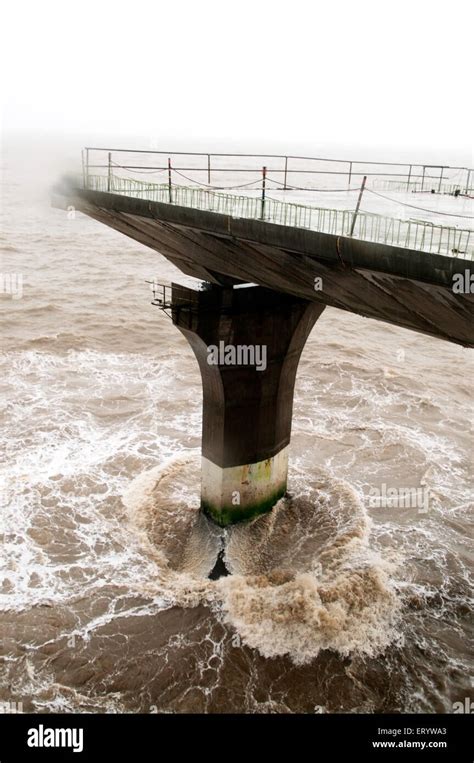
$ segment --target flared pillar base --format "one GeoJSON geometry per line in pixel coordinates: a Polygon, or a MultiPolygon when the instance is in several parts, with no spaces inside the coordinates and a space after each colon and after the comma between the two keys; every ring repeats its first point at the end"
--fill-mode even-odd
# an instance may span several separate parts
{"type": "Polygon", "coordinates": [[[205,291],[196,291],[172,284],[172,315],[174,323],[188,340],[198,360],[203,384],[202,493],[202,510],[217,523],[222,526],[250,519],[268,511],[286,493],[294,385],[299,358],[307,338],[324,305],[258,287],[233,288],[215,287],[205,291]]]}

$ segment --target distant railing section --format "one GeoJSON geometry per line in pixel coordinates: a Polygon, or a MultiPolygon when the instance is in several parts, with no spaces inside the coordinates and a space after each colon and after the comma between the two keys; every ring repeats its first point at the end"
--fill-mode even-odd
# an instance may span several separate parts
{"type": "Polygon", "coordinates": [[[256,219],[281,225],[307,229],[342,236],[353,236],[360,239],[427,252],[473,259],[474,251],[474,231],[422,221],[404,220],[366,212],[359,212],[356,217],[354,211],[316,207],[280,201],[270,198],[221,193],[206,189],[174,185],[170,183],[159,184],[119,177],[111,172],[107,175],[88,175],[87,188],[94,191],[109,192],[152,201],[177,205],[195,209],[229,215],[236,218],[256,219]]]}
{"type": "Polygon", "coordinates": [[[474,197],[474,187],[469,187],[460,183],[441,183],[441,185],[437,182],[431,184],[429,180],[419,181],[410,181],[409,183],[393,180],[376,178],[373,182],[373,187],[382,190],[387,190],[395,192],[432,193],[439,193],[445,195],[455,195],[462,194],[474,197]]]}

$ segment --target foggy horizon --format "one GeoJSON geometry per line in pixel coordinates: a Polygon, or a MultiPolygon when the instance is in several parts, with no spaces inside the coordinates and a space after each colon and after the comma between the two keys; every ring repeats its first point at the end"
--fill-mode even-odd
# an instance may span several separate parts
{"type": "Polygon", "coordinates": [[[4,140],[13,134],[61,136],[89,144],[98,138],[107,145],[141,142],[144,150],[158,144],[166,149],[245,150],[330,156],[356,154],[362,159],[389,157],[397,161],[446,162],[472,167],[472,101],[469,97],[469,30],[462,2],[450,3],[450,15],[428,3],[398,3],[396,13],[387,13],[387,28],[380,32],[378,4],[369,0],[356,8],[346,4],[332,8],[309,7],[304,3],[292,3],[290,14],[272,3],[241,4],[223,17],[215,2],[166,8],[139,1],[131,15],[124,4],[82,2],[80,12],[71,17],[57,0],[49,0],[39,8],[20,2],[5,9],[7,29],[1,54],[9,71],[2,100],[4,140]],[[20,34],[27,57],[16,55],[15,34],[20,34]],[[443,45],[432,47],[437,34],[443,45]]]}

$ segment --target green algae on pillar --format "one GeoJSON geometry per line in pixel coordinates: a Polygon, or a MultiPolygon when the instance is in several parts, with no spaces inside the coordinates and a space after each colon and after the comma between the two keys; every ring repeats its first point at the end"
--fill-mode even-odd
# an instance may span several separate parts
{"type": "Polygon", "coordinates": [[[202,480],[201,505],[204,512],[219,524],[224,525],[250,519],[271,509],[276,502],[285,494],[287,486],[288,456],[288,447],[284,447],[277,455],[259,462],[223,468],[202,456],[202,480]]]}

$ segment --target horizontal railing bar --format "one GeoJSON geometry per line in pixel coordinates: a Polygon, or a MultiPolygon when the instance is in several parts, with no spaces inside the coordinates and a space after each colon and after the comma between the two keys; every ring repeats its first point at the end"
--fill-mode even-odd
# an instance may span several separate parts
{"type": "Polygon", "coordinates": [[[154,154],[170,156],[170,155],[214,157],[230,157],[267,158],[286,159],[310,161],[331,162],[349,164],[377,165],[382,166],[415,167],[439,169],[447,169],[468,170],[471,168],[446,165],[436,165],[428,163],[416,162],[394,162],[363,160],[341,159],[292,155],[257,153],[190,152],[137,149],[106,148],[86,146],[84,150],[93,151],[105,151],[125,153],[135,153],[154,154]]]}
{"type": "MultiPolygon", "coordinates": [[[[286,174],[309,174],[332,175],[339,175],[348,176],[348,171],[287,169],[286,174]]],[[[113,163],[113,169],[154,170],[159,171],[168,170],[168,166],[123,165],[113,163]]],[[[253,173],[257,172],[261,173],[261,168],[256,167],[252,168],[225,168],[213,167],[211,172],[253,173]]],[[[351,172],[352,176],[360,176],[365,175],[369,176],[398,177],[406,178],[406,173],[401,173],[351,172]]],[[[173,165],[171,171],[181,171],[208,172],[208,167],[203,168],[195,167],[177,167],[173,165]]],[[[416,174],[412,173],[411,178],[417,178],[434,179],[439,181],[439,176],[416,174]]],[[[108,169],[109,164],[88,164],[89,169],[108,169]]],[[[279,168],[267,168],[267,173],[280,174],[284,174],[286,170],[279,168]]]]}

